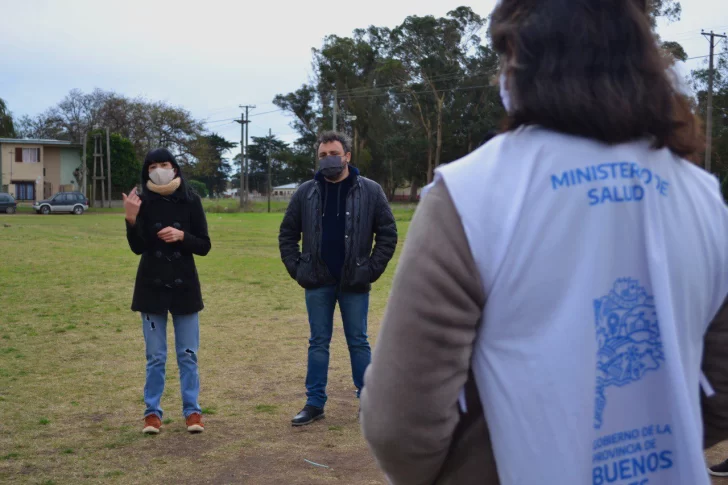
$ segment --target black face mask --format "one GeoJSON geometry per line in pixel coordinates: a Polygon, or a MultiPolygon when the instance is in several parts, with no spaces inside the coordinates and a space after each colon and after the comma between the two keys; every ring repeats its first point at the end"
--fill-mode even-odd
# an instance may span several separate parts
{"type": "Polygon", "coordinates": [[[338,178],[344,170],[345,166],[345,162],[343,161],[343,157],[337,156],[328,156],[319,160],[319,164],[322,175],[326,178],[332,180],[338,179],[338,178]]]}

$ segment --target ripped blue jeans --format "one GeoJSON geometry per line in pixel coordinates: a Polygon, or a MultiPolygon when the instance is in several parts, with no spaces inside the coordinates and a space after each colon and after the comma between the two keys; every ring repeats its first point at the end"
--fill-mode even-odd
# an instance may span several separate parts
{"type": "MultiPolygon", "coordinates": [[[[172,315],[175,337],[175,347],[180,377],[180,384],[183,407],[183,413],[185,418],[194,413],[202,413],[198,401],[200,382],[198,368],[199,326],[199,317],[198,313],[186,315],[172,315]]],[[[165,384],[165,370],[167,355],[167,325],[168,315],[158,315],[142,313],[143,328],[146,350],[146,380],[144,390],[144,399],[146,406],[144,417],[154,414],[162,418],[161,400],[165,384]]]]}

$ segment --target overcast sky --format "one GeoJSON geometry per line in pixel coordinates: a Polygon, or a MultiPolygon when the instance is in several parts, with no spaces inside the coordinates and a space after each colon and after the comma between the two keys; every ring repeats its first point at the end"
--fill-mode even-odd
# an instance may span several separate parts
{"type": "MultiPolygon", "coordinates": [[[[290,92],[308,80],[311,73],[311,48],[320,46],[324,35],[349,36],[353,29],[373,25],[394,27],[409,15],[443,15],[465,2],[456,0],[371,0],[351,2],[287,0],[226,1],[216,0],[128,0],[124,2],[76,0],[0,0],[0,98],[5,99],[15,116],[34,115],[57,103],[73,88],[88,92],[96,88],[115,91],[131,97],[139,95],[185,107],[197,117],[209,121],[208,128],[231,140],[239,141],[240,127],[229,120],[240,115],[239,104],[256,104],[253,115],[276,110],[271,101],[276,94],[290,92]]],[[[728,31],[728,9],[721,5],[725,0],[682,0],[683,14],[680,22],[659,25],[663,39],[680,41],[691,58],[708,54],[708,41],[700,35],[700,28],[728,31]]],[[[254,137],[266,135],[269,128],[287,142],[297,138],[284,113],[270,113],[253,117],[250,132],[254,137]]],[[[486,0],[470,4],[477,13],[487,17],[495,4],[495,0],[486,0]]],[[[685,71],[699,66],[704,59],[688,61],[685,71]]]]}

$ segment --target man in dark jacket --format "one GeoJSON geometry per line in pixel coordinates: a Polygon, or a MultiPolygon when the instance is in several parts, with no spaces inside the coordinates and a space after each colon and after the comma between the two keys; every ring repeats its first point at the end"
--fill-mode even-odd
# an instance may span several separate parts
{"type": "Polygon", "coordinates": [[[367,335],[367,318],[371,286],[384,272],[395,251],[397,240],[396,224],[384,192],[379,184],[359,175],[359,171],[349,164],[351,157],[351,142],[347,136],[336,132],[326,132],[319,137],[317,151],[320,162],[320,170],[312,181],[305,182],[293,196],[280,229],[279,244],[282,260],[289,274],[304,288],[310,327],[307,376],[306,380],[307,400],[305,407],[291,422],[295,426],[306,425],[324,417],[329,359],[329,347],[332,335],[334,310],[338,301],[351,360],[352,374],[358,397],[363,385],[364,373],[371,360],[371,351],[367,335]]]}

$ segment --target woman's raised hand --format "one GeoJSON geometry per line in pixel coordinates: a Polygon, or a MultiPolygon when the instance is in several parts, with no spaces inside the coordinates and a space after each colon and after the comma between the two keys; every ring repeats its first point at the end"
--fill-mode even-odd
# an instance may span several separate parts
{"type": "Polygon", "coordinates": [[[139,212],[142,201],[139,197],[136,192],[136,186],[129,193],[129,195],[125,194],[122,194],[126,219],[130,224],[134,225],[139,212]]]}

